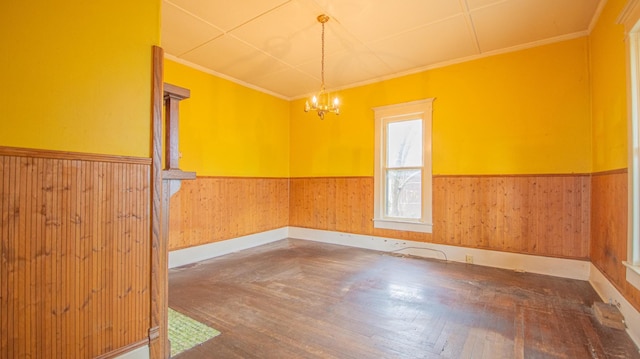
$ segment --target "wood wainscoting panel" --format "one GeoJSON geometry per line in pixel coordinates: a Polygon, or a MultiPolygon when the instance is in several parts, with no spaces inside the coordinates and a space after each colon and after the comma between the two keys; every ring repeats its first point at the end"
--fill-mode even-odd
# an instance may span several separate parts
{"type": "Polygon", "coordinates": [[[149,164],[136,161],[128,163],[120,158],[107,161],[85,160],[76,154],[70,159],[42,157],[9,154],[3,154],[0,147],[0,336],[0,357],[63,358],[87,358],[101,356],[146,339],[149,325],[150,241],[149,226],[149,164]]]}
{"type": "Polygon", "coordinates": [[[249,178],[227,177],[199,177],[195,180],[182,182],[180,190],[170,199],[169,251],[220,241],[288,226],[289,206],[289,178],[249,178]]]}
{"type": "Polygon", "coordinates": [[[640,312],[640,291],[626,281],[626,268],[621,262],[627,260],[628,240],[628,234],[627,230],[628,220],[627,214],[628,210],[628,175],[626,170],[620,170],[593,174],[592,180],[591,242],[590,257],[592,262],[636,309],[640,312]]]}
{"type": "Polygon", "coordinates": [[[587,259],[589,254],[589,243],[590,177],[586,175],[539,175],[535,176],[440,176],[434,178],[434,241],[440,243],[521,253],[568,258],[587,259]]]}
{"type": "Polygon", "coordinates": [[[590,177],[586,175],[539,175],[535,176],[435,176],[433,180],[433,234],[377,229],[373,227],[373,177],[292,178],[290,184],[290,226],[309,228],[469,247],[538,255],[580,259],[587,259],[589,254],[589,243],[590,177]]]}

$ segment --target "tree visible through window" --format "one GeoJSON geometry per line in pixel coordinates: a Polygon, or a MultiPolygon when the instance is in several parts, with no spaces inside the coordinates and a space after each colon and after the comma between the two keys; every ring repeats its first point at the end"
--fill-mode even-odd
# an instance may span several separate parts
{"type": "Polygon", "coordinates": [[[423,159],[422,152],[422,119],[415,119],[406,121],[388,123],[385,129],[387,150],[386,169],[386,191],[385,216],[395,218],[420,219],[422,215],[422,190],[421,192],[423,159]]]}

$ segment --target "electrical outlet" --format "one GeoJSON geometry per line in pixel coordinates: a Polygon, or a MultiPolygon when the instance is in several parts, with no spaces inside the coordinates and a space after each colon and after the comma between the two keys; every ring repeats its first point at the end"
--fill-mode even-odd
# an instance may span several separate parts
{"type": "Polygon", "coordinates": [[[474,256],[466,254],[465,259],[466,263],[473,264],[473,257],[474,256]]]}

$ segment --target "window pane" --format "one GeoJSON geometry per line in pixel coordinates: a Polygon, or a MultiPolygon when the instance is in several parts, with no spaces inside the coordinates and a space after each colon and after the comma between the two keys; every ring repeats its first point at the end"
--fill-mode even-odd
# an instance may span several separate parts
{"type": "Polygon", "coordinates": [[[422,119],[389,123],[387,126],[387,167],[418,167],[422,166],[422,119]]]}
{"type": "Polygon", "coordinates": [[[410,169],[412,170],[387,170],[386,177],[386,192],[385,215],[389,217],[412,219],[421,219],[422,215],[422,205],[421,201],[422,195],[422,170],[410,169]]]}

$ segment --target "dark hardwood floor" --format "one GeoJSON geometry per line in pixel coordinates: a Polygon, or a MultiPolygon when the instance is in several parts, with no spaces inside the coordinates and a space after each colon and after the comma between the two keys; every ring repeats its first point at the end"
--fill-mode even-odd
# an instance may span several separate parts
{"type": "Polygon", "coordinates": [[[172,270],[169,275],[169,306],[219,330],[223,334],[177,356],[181,359],[192,358],[551,358],[640,358],[638,350],[625,332],[600,326],[592,313],[591,305],[600,299],[587,282],[442,261],[404,257],[368,250],[289,239],[172,270]]]}

